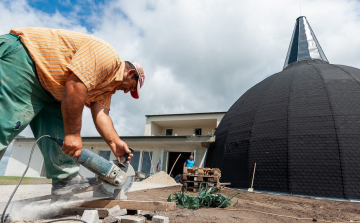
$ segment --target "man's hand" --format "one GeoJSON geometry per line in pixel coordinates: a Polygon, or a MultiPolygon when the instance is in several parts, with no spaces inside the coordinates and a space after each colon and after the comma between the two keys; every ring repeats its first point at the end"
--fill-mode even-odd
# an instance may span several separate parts
{"type": "Polygon", "coordinates": [[[126,162],[126,163],[130,163],[129,162],[133,156],[133,155],[130,150],[128,146],[125,142],[120,139],[115,143],[112,143],[109,145],[117,160],[120,161],[121,157],[123,157],[127,152],[129,155],[129,156],[126,162]]]}
{"type": "Polygon", "coordinates": [[[76,158],[79,157],[80,154],[82,149],[82,140],[80,134],[68,134],[66,135],[65,135],[62,151],[68,155],[68,156],[76,158]]]}

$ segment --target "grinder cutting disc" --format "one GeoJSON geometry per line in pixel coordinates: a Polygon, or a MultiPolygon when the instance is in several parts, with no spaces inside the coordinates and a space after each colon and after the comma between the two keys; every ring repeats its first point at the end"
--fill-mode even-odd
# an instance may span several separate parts
{"type": "Polygon", "coordinates": [[[135,176],[135,172],[133,168],[130,164],[122,164],[115,161],[114,163],[118,166],[119,166],[121,170],[125,172],[127,177],[126,178],[125,182],[122,185],[118,186],[113,185],[105,181],[102,182],[101,188],[104,193],[110,196],[113,196],[116,189],[120,189],[125,191],[123,192],[126,194],[132,185],[135,176]]]}

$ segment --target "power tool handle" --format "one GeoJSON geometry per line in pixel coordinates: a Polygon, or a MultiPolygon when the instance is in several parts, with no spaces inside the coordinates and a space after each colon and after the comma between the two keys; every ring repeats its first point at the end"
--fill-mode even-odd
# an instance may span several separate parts
{"type": "MultiPolygon", "coordinates": [[[[130,154],[129,153],[125,153],[125,155],[121,158],[120,162],[122,165],[126,165],[125,164],[130,154]]],[[[135,151],[131,148],[128,149],[132,152],[130,153],[132,153],[135,151]]]]}

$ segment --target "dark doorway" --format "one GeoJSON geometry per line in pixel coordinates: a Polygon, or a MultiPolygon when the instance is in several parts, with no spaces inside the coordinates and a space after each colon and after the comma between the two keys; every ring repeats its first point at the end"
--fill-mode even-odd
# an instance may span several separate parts
{"type": "Polygon", "coordinates": [[[167,173],[169,174],[171,170],[171,169],[175,162],[178,156],[181,154],[181,155],[174,167],[171,174],[173,178],[179,174],[183,174],[183,169],[186,159],[189,159],[191,152],[169,152],[168,163],[168,168],[167,173]]]}

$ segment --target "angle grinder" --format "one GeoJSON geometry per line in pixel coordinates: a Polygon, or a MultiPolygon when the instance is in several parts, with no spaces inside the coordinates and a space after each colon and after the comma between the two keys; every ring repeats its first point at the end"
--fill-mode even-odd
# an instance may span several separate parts
{"type": "MultiPolygon", "coordinates": [[[[82,149],[81,153],[79,157],[75,158],[80,164],[98,176],[98,181],[102,181],[101,186],[102,191],[106,194],[110,196],[115,196],[122,190],[125,195],[130,188],[134,180],[135,172],[133,168],[130,164],[126,163],[129,154],[127,153],[121,158],[120,162],[116,161],[118,160],[110,161],[94,153],[87,149],[82,149]]],[[[52,137],[48,137],[57,143],[61,148],[63,145],[63,140],[52,137]]],[[[135,151],[129,148],[131,152],[135,151]]]]}

